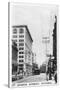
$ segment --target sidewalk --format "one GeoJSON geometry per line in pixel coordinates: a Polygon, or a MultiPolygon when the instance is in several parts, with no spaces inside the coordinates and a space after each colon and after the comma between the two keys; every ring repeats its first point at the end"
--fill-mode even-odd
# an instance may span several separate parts
{"type": "Polygon", "coordinates": [[[47,80],[49,81],[46,80],[41,82],[43,84],[56,84],[55,81],[56,80],[47,80]]]}

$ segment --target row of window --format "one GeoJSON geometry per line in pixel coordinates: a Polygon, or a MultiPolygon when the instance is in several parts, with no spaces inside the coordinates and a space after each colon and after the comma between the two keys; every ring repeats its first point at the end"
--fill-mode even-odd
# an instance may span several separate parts
{"type": "Polygon", "coordinates": [[[19,50],[24,50],[24,47],[20,47],[19,50]]]}
{"type": "Polygon", "coordinates": [[[23,38],[25,36],[23,35],[19,35],[19,38],[23,38]]]}
{"type": "Polygon", "coordinates": [[[19,52],[19,54],[24,54],[24,52],[19,52]]]}
{"type": "Polygon", "coordinates": [[[24,56],[19,56],[19,58],[24,58],[24,56]]]}
{"type": "Polygon", "coordinates": [[[22,39],[20,39],[19,42],[24,42],[24,40],[22,39]]]}
{"type": "MultiPolygon", "coordinates": [[[[24,40],[22,39],[20,39],[19,42],[24,42],[24,40]]],[[[13,40],[16,42],[17,42],[17,40],[13,40]]]]}
{"type": "Polygon", "coordinates": [[[22,69],[23,65],[23,64],[19,64],[19,65],[22,69]]]}
{"type": "Polygon", "coordinates": [[[17,35],[13,35],[13,38],[17,38],[17,35]]]}
{"type": "MultiPolygon", "coordinates": [[[[19,38],[23,38],[25,36],[23,35],[19,35],[19,38]]],[[[17,38],[17,35],[13,35],[13,38],[17,38]]]]}
{"type": "Polygon", "coordinates": [[[19,62],[23,62],[23,60],[19,60],[19,62]]]}
{"type": "Polygon", "coordinates": [[[19,46],[24,46],[24,43],[19,43],[19,46]]]}
{"type": "MultiPolygon", "coordinates": [[[[20,34],[24,33],[24,31],[21,27],[21,29],[19,29],[19,33],[22,33],[20,34]]],[[[17,29],[13,29],[13,34],[16,34],[17,33],[17,29]]]]}

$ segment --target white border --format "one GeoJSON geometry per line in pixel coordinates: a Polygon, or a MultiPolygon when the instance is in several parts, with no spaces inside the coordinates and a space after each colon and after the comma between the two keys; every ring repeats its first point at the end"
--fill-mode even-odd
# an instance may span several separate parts
{"type": "MultiPolygon", "coordinates": [[[[59,13],[58,11],[60,17],[60,1],[60,0],[2,0],[0,2],[0,89],[5,90],[5,89],[8,90],[9,89],[8,86],[8,3],[9,1],[12,2],[10,1],[21,2],[25,2],[26,4],[26,2],[30,3],[34,3],[47,4],[55,4],[59,5],[59,13]]],[[[36,86],[35,88],[35,86],[31,88],[32,87],[22,88],[20,89],[25,90],[31,90],[32,89],[37,90],[35,89],[41,90],[39,89],[46,90],[44,89],[49,90],[54,90],[52,89],[56,90],[60,90],[60,39],[58,39],[58,47],[59,45],[58,49],[59,53],[58,51],[59,54],[58,57],[59,55],[58,60],[59,58],[58,63],[58,70],[59,84],[58,86],[53,86],[51,87],[47,86],[41,87],[41,86],[37,88],[36,86]]],[[[58,29],[60,29],[59,27],[60,27],[60,18],[58,20],[58,25],[59,23],[58,27],[59,25],[58,29]]],[[[60,30],[58,32],[58,38],[60,38],[60,30]]],[[[17,88],[17,90],[19,89],[21,88],[17,88]]]]}

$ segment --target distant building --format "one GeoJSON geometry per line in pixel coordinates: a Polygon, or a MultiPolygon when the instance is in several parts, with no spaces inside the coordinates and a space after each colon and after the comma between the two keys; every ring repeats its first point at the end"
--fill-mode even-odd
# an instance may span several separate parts
{"type": "Polygon", "coordinates": [[[17,60],[17,51],[18,53],[17,45],[13,40],[12,42],[12,79],[14,79],[16,74],[17,74],[17,69],[18,65],[17,60]]]}
{"type": "Polygon", "coordinates": [[[17,43],[18,51],[18,63],[19,67],[17,68],[19,68],[18,71],[21,75],[22,72],[23,76],[31,75],[32,71],[32,43],[33,41],[30,33],[27,26],[25,25],[21,25],[19,26],[13,26],[13,30],[11,31],[13,31],[13,35],[12,36],[13,40],[17,43]]]}
{"type": "Polygon", "coordinates": [[[40,73],[46,73],[46,60],[40,67],[40,73]]]}
{"type": "Polygon", "coordinates": [[[36,53],[32,53],[32,63],[36,63],[36,53]]]}

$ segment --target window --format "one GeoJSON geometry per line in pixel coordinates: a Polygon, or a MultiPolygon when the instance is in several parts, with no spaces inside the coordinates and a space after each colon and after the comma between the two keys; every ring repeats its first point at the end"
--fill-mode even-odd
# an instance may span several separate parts
{"type": "Polygon", "coordinates": [[[19,46],[24,46],[24,43],[20,43],[19,46]]]}
{"type": "Polygon", "coordinates": [[[22,39],[20,40],[19,41],[19,42],[23,42],[25,40],[22,39]]]}
{"type": "Polygon", "coordinates": [[[21,34],[25,32],[24,31],[22,28],[19,30],[19,34],[20,32],[21,34]]]}
{"type": "Polygon", "coordinates": [[[19,64],[19,66],[23,67],[23,64],[19,64]]]}
{"type": "Polygon", "coordinates": [[[23,35],[19,35],[19,38],[23,38],[25,36],[23,35]]]}
{"type": "Polygon", "coordinates": [[[17,38],[17,35],[13,35],[13,38],[17,38]]]}
{"type": "Polygon", "coordinates": [[[24,48],[22,47],[20,48],[18,49],[20,50],[24,50],[24,48]]]}
{"type": "Polygon", "coordinates": [[[24,52],[19,52],[19,54],[24,54],[24,52]]]}
{"type": "Polygon", "coordinates": [[[19,58],[24,58],[24,56],[19,56],[19,58]]]}
{"type": "Polygon", "coordinates": [[[16,34],[17,33],[17,29],[13,29],[13,34],[16,34]]]}
{"type": "Polygon", "coordinates": [[[23,62],[23,60],[19,60],[19,62],[23,62]]]}

